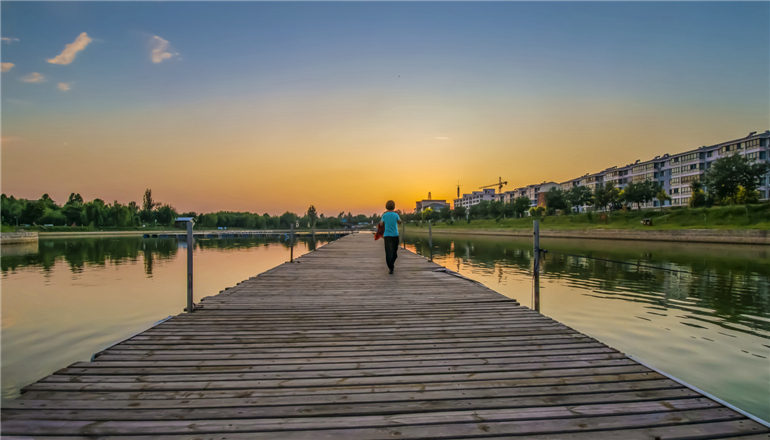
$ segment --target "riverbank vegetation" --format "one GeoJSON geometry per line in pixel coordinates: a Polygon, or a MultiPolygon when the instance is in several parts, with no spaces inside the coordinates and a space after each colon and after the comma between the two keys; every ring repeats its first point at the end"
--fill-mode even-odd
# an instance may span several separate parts
{"type": "Polygon", "coordinates": [[[110,203],[98,198],[87,202],[78,193],[72,193],[64,204],[58,204],[45,193],[39,200],[30,200],[1,194],[0,198],[3,232],[10,232],[22,227],[27,230],[54,231],[128,230],[145,230],[166,229],[173,226],[177,217],[194,217],[197,229],[235,228],[244,229],[288,229],[293,223],[298,230],[313,227],[321,229],[340,228],[353,224],[379,222],[379,215],[357,215],[341,212],[335,217],[327,217],[322,214],[318,215],[315,207],[311,205],[306,212],[299,214],[288,211],[280,215],[260,214],[256,213],[223,211],[211,213],[199,213],[193,212],[179,213],[172,205],[155,201],[151,190],[147,189],[144,194],[141,206],[133,201],[127,204],[122,204],[117,201],[110,203]]]}
{"type": "Polygon", "coordinates": [[[659,182],[648,180],[630,182],[622,189],[616,188],[612,182],[590,186],[576,186],[565,190],[559,187],[549,189],[538,206],[531,206],[534,202],[527,197],[518,197],[506,203],[499,201],[482,201],[468,208],[460,207],[453,209],[446,207],[439,211],[427,209],[420,213],[403,215],[407,221],[423,223],[427,221],[438,222],[444,227],[465,228],[530,228],[534,219],[539,219],[544,227],[559,228],[628,228],[665,229],[696,228],[755,229],[770,228],[770,204],[759,205],[760,195],[757,188],[770,170],[770,164],[736,154],[715,160],[704,174],[688,175],[690,186],[666,191],[659,182]],[[677,206],[661,206],[671,201],[673,190],[690,196],[681,198],[684,203],[677,206]]]}
{"type": "MultiPolygon", "coordinates": [[[[530,229],[534,220],[539,220],[541,229],[585,229],[589,228],[608,229],[770,229],[770,204],[752,205],[717,206],[709,208],[668,208],[664,210],[645,210],[602,212],[588,212],[570,215],[553,215],[527,216],[520,218],[512,218],[470,219],[446,220],[435,222],[432,227],[461,230],[474,229],[530,229]],[[642,224],[645,219],[650,221],[651,225],[642,224]]],[[[420,228],[420,221],[414,221],[408,225],[413,228],[420,228]]],[[[422,223],[425,228],[427,223],[422,223]]]]}

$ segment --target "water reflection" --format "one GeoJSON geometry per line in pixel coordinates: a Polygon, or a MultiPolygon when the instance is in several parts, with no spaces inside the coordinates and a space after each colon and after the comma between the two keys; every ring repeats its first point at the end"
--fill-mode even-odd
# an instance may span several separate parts
{"type": "MultiPolygon", "coordinates": [[[[2,246],[0,268],[2,275],[2,399],[17,397],[19,388],[76,361],[88,360],[93,353],[123,338],[147,328],[158,320],[181,312],[186,304],[186,242],[171,238],[145,238],[137,237],[123,237],[43,239],[34,244],[2,246]]],[[[197,238],[194,245],[195,273],[195,299],[216,294],[223,289],[289,260],[289,242],[282,238],[241,238],[213,239],[197,238]]],[[[296,241],[294,255],[299,256],[328,242],[330,238],[318,236],[296,241]]]]}
{"type": "MultiPolygon", "coordinates": [[[[59,260],[66,262],[71,272],[80,274],[86,266],[105,266],[109,263],[117,265],[142,261],[146,276],[152,276],[154,265],[175,258],[180,249],[186,249],[186,241],[173,238],[145,238],[136,236],[130,237],[106,238],[102,237],[49,239],[41,239],[39,243],[3,246],[2,258],[0,260],[0,270],[4,277],[20,268],[29,267],[39,268],[44,272],[49,272],[59,260]]],[[[230,238],[222,239],[196,238],[194,242],[194,250],[201,252],[246,249],[257,247],[276,246],[289,249],[291,242],[284,238],[230,238]]],[[[323,236],[303,238],[299,240],[308,251],[314,251],[317,246],[328,242],[330,238],[323,236]]]]}
{"type": "MultiPolygon", "coordinates": [[[[766,419],[770,419],[770,247],[763,246],[557,239],[543,238],[540,247],[549,250],[541,264],[541,312],[658,367],[766,419]]],[[[432,254],[435,262],[479,281],[527,306],[532,306],[532,288],[533,244],[531,239],[520,237],[460,236],[434,235],[430,250],[427,235],[407,235],[407,247],[425,256],[432,254]]]]}

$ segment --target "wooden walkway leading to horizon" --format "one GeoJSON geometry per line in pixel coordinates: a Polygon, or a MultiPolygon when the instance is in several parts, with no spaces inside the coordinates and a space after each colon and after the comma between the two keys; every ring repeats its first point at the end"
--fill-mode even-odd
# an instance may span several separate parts
{"type": "Polygon", "coordinates": [[[347,236],[206,299],[196,313],[178,315],[98,354],[93,362],[78,362],[24,388],[21,397],[4,405],[2,412],[2,435],[8,437],[95,437],[201,439],[353,439],[448,438],[627,439],[770,439],[770,429],[655,372],[599,342],[472,281],[441,271],[441,267],[410,252],[400,251],[395,275],[387,275],[381,242],[374,242],[370,233],[347,236]]]}

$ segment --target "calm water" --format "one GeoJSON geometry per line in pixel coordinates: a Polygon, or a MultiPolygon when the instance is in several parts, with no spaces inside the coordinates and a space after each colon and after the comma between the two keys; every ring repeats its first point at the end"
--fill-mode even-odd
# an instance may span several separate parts
{"type": "MultiPolygon", "coordinates": [[[[552,252],[546,255],[541,278],[541,312],[603,342],[766,420],[770,420],[770,246],[723,245],[591,240],[541,239],[541,247],[552,252]],[[670,272],[558,254],[556,252],[676,269],[686,273],[670,272]]],[[[453,235],[433,235],[433,261],[478,281],[528,306],[532,305],[532,239],[453,235]]],[[[406,238],[407,247],[427,257],[431,254],[427,235],[413,235],[406,238]]]]}
{"type": "MultiPolygon", "coordinates": [[[[173,239],[144,239],[140,237],[105,238],[46,239],[32,245],[3,245],[0,258],[2,298],[2,346],[1,350],[2,400],[16,397],[20,388],[76,361],[89,360],[92,354],[113,343],[145,329],[160,319],[182,312],[186,304],[186,242],[173,239]]],[[[289,260],[288,243],[277,239],[197,239],[194,250],[195,300],[212,295],[243,280],[289,260]]],[[[295,256],[301,255],[328,241],[323,237],[314,241],[300,241],[294,248],[295,256]]]]}

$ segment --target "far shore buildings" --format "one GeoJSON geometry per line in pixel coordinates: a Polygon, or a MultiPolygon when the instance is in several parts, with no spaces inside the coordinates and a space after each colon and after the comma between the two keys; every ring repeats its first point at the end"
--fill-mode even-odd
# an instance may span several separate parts
{"type": "Polygon", "coordinates": [[[420,213],[429,208],[435,211],[440,211],[442,208],[450,206],[445,199],[437,200],[433,200],[430,193],[428,193],[428,200],[424,199],[416,202],[415,214],[420,213]]]}
{"type": "MultiPolygon", "coordinates": [[[[642,182],[648,180],[659,182],[672,199],[670,202],[666,201],[663,207],[676,206],[688,206],[691,195],[691,181],[702,180],[705,173],[717,159],[733,154],[740,154],[756,161],[770,160],[770,129],[762,133],[752,132],[748,136],[675,154],[664,154],[645,161],[638,160],[631,164],[610,167],[598,172],[585,174],[579,177],[559,183],[551,182],[530,185],[501,193],[495,194],[494,189],[473,192],[455,200],[455,207],[462,206],[467,208],[484,200],[495,200],[508,203],[518,197],[526,197],[530,199],[532,207],[544,205],[544,194],[554,186],[567,190],[577,186],[587,186],[593,189],[598,185],[602,185],[612,182],[614,186],[623,189],[629,182],[642,182]]],[[[770,201],[770,173],[761,180],[758,190],[760,200],[764,202],[770,201]]],[[[654,200],[640,207],[644,208],[661,207],[659,200],[654,200]]],[[[580,207],[582,212],[587,207],[580,207]]]]}
{"type": "Polygon", "coordinates": [[[462,206],[463,207],[468,208],[485,200],[490,201],[495,200],[496,195],[494,188],[488,188],[481,191],[474,191],[469,194],[465,194],[461,197],[456,198],[454,201],[454,207],[462,206]]]}

